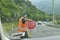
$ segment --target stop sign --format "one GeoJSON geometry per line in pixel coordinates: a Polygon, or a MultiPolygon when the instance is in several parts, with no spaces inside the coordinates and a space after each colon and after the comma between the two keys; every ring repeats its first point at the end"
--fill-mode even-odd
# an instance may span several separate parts
{"type": "Polygon", "coordinates": [[[33,21],[26,21],[26,25],[29,30],[30,28],[30,30],[35,28],[36,24],[36,22],[32,20],[33,21]]]}

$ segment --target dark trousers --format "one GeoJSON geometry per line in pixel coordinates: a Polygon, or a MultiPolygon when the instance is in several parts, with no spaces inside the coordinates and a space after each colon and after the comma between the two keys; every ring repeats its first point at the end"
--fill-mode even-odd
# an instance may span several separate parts
{"type": "Polygon", "coordinates": [[[20,38],[28,38],[28,34],[26,30],[25,34],[26,35],[20,38]]]}

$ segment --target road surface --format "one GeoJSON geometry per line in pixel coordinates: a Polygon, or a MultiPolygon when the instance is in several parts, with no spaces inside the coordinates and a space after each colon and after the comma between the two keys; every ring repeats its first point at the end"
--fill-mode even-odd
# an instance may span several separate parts
{"type": "MultiPolygon", "coordinates": [[[[51,27],[49,27],[45,25],[36,25],[36,28],[32,30],[32,38],[37,38],[44,37],[53,36],[60,35],[60,29],[51,27]]],[[[13,30],[10,34],[17,32],[17,28],[13,30]]],[[[30,31],[28,29],[28,34],[30,37],[29,33],[30,31]]]]}
{"type": "Polygon", "coordinates": [[[37,25],[35,29],[33,30],[32,31],[32,37],[35,38],[45,37],[50,36],[60,35],[60,29],[51,27],[49,27],[45,25],[37,25]]]}
{"type": "Polygon", "coordinates": [[[49,36],[51,37],[46,37],[40,38],[36,38],[24,39],[22,40],[60,40],[60,36],[49,36]]]}

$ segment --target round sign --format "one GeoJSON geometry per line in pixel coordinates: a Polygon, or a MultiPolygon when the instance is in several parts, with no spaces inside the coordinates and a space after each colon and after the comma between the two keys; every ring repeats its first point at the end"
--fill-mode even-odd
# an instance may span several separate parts
{"type": "Polygon", "coordinates": [[[30,30],[35,28],[36,24],[36,22],[32,20],[33,21],[26,21],[26,25],[29,30],[30,28],[30,30]]]}

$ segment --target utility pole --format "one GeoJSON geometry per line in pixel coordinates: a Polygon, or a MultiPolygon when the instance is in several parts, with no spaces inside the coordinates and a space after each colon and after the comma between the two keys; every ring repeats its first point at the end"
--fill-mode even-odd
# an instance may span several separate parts
{"type": "Polygon", "coordinates": [[[53,23],[54,21],[54,0],[52,0],[52,9],[53,19],[53,23]]]}

